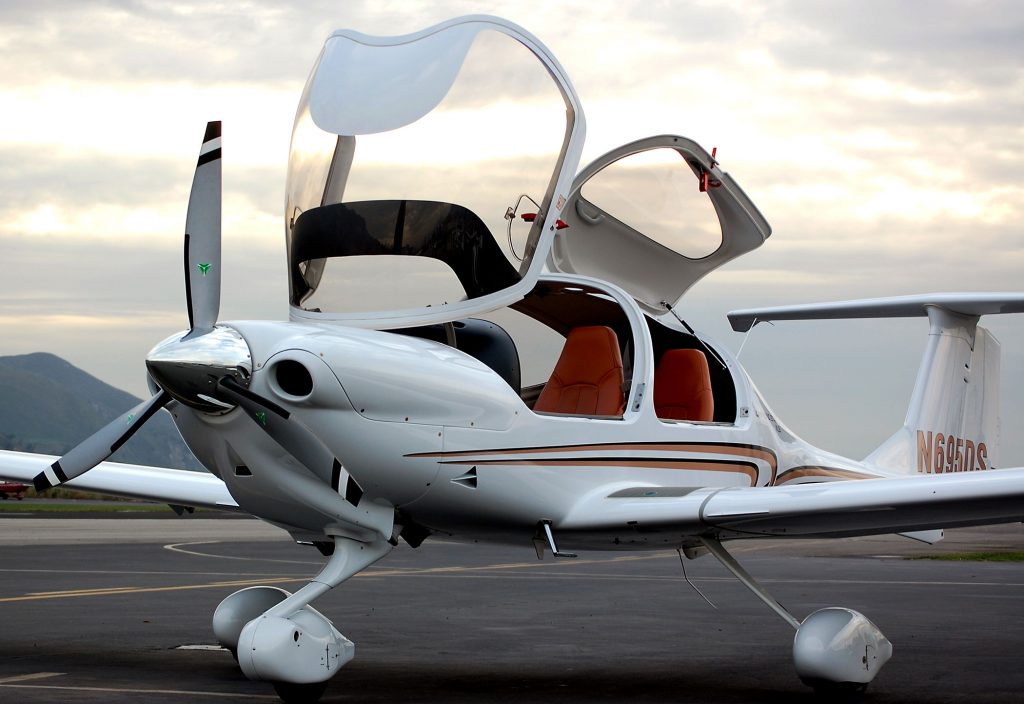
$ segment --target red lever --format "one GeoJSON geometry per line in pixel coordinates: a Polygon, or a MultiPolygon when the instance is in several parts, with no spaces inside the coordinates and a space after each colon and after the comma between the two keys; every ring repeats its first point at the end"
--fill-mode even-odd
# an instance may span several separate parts
{"type": "MultiPolygon", "coordinates": [[[[534,222],[537,216],[537,213],[523,213],[519,216],[525,221],[530,222],[534,222]]],[[[565,229],[569,227],[569,225],[561,219],[556,219],[555,230],[560,230],[565,229]]]]}
{"type": "MultiPolygon", "coordinates": [[[[699,192],[707,192],[709,188],[718,188],[722,183],[716,180],[710,180],[710,171],[704,171],[699,180],[699,192]]],[[[717,164],[716,156],[717,152],[717,147],[713,147],[711,157],[712,166],[717,164]]]]}

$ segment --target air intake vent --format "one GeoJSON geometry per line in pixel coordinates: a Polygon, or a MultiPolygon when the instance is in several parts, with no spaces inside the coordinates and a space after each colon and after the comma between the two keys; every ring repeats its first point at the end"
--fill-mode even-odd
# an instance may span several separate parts
{"type": "Polygon", "coordinates": [[[304,365],[294,360],[283,360],[274,365],[274,377],[281,390],[286,394],[297,397],[304,397],[309,395],[313,388],[313,381],[310,373],[304,365]]]}

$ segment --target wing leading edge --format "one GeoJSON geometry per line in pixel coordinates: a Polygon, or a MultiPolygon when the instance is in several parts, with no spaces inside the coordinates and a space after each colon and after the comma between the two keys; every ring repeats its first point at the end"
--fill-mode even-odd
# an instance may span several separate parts
{"type": "Polygon", "coordinates": [[[629,528],[640,533],[678,533],[681,537],[716,534],[726,537],[835,537],[920,531],[966,526],[1024,521],[1024,467],[965,474],[929,475],[856,481],[839,481],[781,487],[679,489],[652,487],[621,487],[601,496],[583,499],[557,527],[560,532],[615,533],[629,528]]]}
{"type": "MultiPolygon", "coordinates": [[[[206,473],[109,462],[103,462],[87,473],[64,485],[71,489],[149,500],[176,505],[231,510],[238,510],[238,506],[221,480],[211,474],[206,473]]],[[[53,463],[57,458],[52,456],[11,451],[0,451],[0,478],[31,484],[38,471],[53,463]]]]}

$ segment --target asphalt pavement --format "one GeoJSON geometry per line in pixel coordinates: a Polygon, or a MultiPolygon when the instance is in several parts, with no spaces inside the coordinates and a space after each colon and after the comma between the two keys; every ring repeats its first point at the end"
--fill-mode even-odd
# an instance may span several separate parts
{"type": "MultiPolygon", "coordinates": [[[[329,685],[324,702],[716,702],[817,701],[794,674],[791,658],[792,631],[709,556],[687,562],[687,575],[718,608],[713,608],[683,580],[677,553],[585,553],[575,560],[537,560],[532,547],[500,547],[430,539],[415,551],[403,544],[382,561],[314,603],[356,644],[356,656],[329,685]]],[[[293,544],[284,532],[255,520],[197,515],[180,519],[71,518],[47,516],[0,517],[0,702],[218,702],[277,701],[269,684],[246,681],[229,654],[215,646],[209,619],[220,600],[241,587],[271,583],[294,591],[316,572],[323,560],[314,549],[293,544]]],[[[836,541],[761,541],[730,544],[741,562],[799,617],[829,605],[856,608],[874,621],[894,644],[894,656],[870,686],[864,702],[1024,702],[1024,563],[921,561],[907,557],[944,551],[1024,548],[1024,526],[1018,525],[950,531],[946,540],[933,547],[894,536],[836,541]]]]}

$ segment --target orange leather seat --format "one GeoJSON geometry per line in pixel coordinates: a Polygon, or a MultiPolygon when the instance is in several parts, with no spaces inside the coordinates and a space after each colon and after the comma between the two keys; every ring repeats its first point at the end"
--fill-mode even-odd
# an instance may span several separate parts
{"type": "Polygon", "coordinates": [[[623,368],[617,336],[611,328],[604,326],[589,326],[573,329],[567,337],[562,352],[549,380],[543,389],[534,406],[534,410],[539,412],[594,416],[622,416],[625,405],[623,390],[623,368]]]}
{"type": "Polygon", "coordinates": [[[654,403],[657,416],[664,419],[696,421],[712,421],[714,417],[714,401],[707,359],[701,351],[694,349],[670,349],[665,352],[656,369],[654,383],[654,403]]]}

